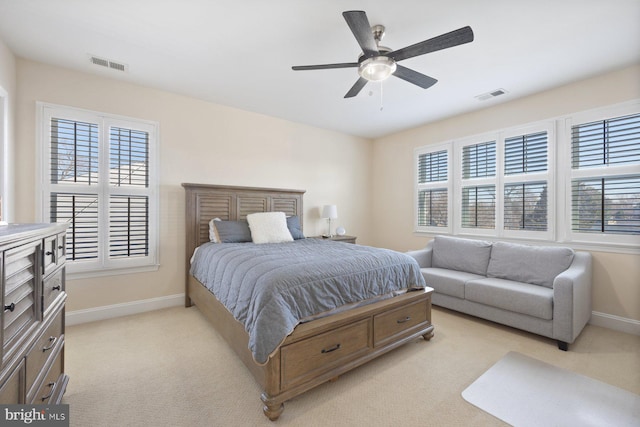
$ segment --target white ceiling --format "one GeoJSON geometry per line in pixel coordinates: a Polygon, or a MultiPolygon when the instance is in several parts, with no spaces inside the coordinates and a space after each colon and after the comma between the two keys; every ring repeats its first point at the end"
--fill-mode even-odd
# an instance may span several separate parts
{"type": "Polygon", "coordinates": [[[369,1],[235,0],[0,0],[0,38],[17,56],[191,96],[216,103],[372,139],[457,114],[489,106],[640,62],[640,0],[417,0],[369,1]],[[394,77],[381,85],[369,83],[356,98],[342,98],[358,78],[356,68],[293,72],[291,66],[357,61],[360,49],[341,14],[345,10],[366,10],[371,25],[382,24],[388,29],[382,44],[395,50],[468,25],[474,30],[474,42],[403,61],[403,65],[440,80],[436,85],[425,90],[394,77]],[[127,64],[126,74],[90,64],[90,54],[127,64]],[[501,88],[509,94],[486,101],[478,101],[475,96],[501,88]]]}

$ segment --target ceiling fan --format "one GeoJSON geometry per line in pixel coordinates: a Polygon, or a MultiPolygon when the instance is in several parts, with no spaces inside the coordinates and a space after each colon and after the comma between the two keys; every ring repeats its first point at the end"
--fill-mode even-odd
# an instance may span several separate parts
{"type": "Polygon", "coordinates": [[[392,75],[425,89],[435,84],[438,80],[398,64],[399,61],[432,52],[471,42],[475,39],[472,29],[468,26],[441,35],[397,50],[393,50],[379,44],[384,35],[385,27],[381,25],[370,26],[368,19],[364,11],[344,11],[343,16],[351,30],[362,50],[357,62],[300,66],[293,66],[292,70],[313,70],[343,68],[358,68],[359,78],[343,98],[350,98],[356,96],[368,81],[382,81],[392,75]]]}

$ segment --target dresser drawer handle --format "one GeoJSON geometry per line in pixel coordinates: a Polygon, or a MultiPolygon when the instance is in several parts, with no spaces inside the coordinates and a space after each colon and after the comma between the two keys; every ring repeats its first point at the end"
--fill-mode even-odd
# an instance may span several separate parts
{"type": "Polygon", "coordinates": [[[397,322],[399,324],[405,323],[406,322],[412,319],[410,318],[412,317],[408,316],[402,319],[398,319],[397,322]]]}
{"type": "Polygon", "coordinates": [[[58,249],[62,249],[65,247],[61,245],[60,246],[59,244],[58,249]]]}
{"type": "Polygon", "coordinates": [[[51,336],[49,339],[49,341],[51,344],[47,347],[43,347],[42,351],[45,352],[51,349],[55,346],[56,340],[57,342],[58,337],[51,336]]]}
{"type": "Polygon", "coordinates": [[[15,309],[15,303],[11,303],[10,305],[5,305],[4,308],[5,311],[9,310],[9,311],[13,312],[15,309]]]}
{"type": "Polygon", "coordinates": [[[52,288],[53,291],[59,290],[57,291],[61,290],[61,285],[58,285],[53,287],[52,288]]]}
{"type": "Polygon", "coordinates": [[[55,382],[51,382],[46,385],[49,387],[51,387],[51,389],[48,395],[41,397],[41,399],[43,402],[47,400],[52,396],[54,387],[56,383],[55,382]]]}
{"type": "Polygon", "coordinates": [[[329,353],[337,350],[341,348],[341,344],[336,344],[336,345],[330,348],[322,349],[321,352],[323,354],[329,353]]]}
{"type": "Polygon", "coordinates": [[[48,250],[45,254],[48,256],[54,255],[53,254],[53,252],[49,251],[48,250]]]}

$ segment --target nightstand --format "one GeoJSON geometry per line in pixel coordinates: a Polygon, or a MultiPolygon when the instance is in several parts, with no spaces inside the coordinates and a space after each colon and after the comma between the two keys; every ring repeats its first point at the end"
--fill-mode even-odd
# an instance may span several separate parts
{"type": "Polygon", "coordinates": [[[335,235],[331,237],[316,236],[312,236],[311,238],[326,239],[334,241],[339,241],[341,242],[355,244],[356,242],[357,237],[355,236],[345,235],[339,236],[341,235],[335,235]]]}

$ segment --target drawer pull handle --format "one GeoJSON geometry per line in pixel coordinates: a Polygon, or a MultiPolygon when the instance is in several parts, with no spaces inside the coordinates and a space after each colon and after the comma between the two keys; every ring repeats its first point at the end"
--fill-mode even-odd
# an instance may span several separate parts
{"type": "Polygon", "coordinates": [[[51,387],[51,389],[48,395],[41,397],[41,399],[43,402],[47,400],[52,396],[54,387],[56,383],[55,382],[51,382],[46,385],[49,387],[51,387]]]}
{"type": "Polygon", "coordinates": [[[59,290],[61,290],[61,285],[59,285],[52,287],[53,292],[54,291],[59,290]]]}
{"type": "Polygon", "coordinates": [[[336,344],[336,345],[330,348],[328,348],[322,349],[321,353],[324,354],[332,352],[337,350],[341,348],[341,344],[336,344]]]}
{"type": "Polygon", "coordinates": [[[53,337],[52,335],[49,339],[49,341],[51,344],[47,347],[43,347],[42,351],[45,352],[51,349],[55,346],[56,340],[57,342],[58,337],[53,337]]]}
{"type": "Polygon", "coordinates": [[[57,247],[59,248],[57,249],[62,249],[65,247],[61,245],[57,247]]]}
{"type": "Polygon", "coordinates": [[[10,305],[5,305],[4,308],[5,311],[9,310],[9,311],[13,312],[15,309],[15,303],[11,303],[10,305]]]}
{"type": "Polygon", "coordinates": [[[53,254],[53,252],[49,251],[48,250],[45,254],[48,256],[54,255],[53,254]]]}
{"type": "Polygon", "coordinates": [[[412,317],[408,316],[402,319],[398,319],[397,322],[399,324],[405,323],[406,322],[412,319],[410,318],[412,317]]]}

